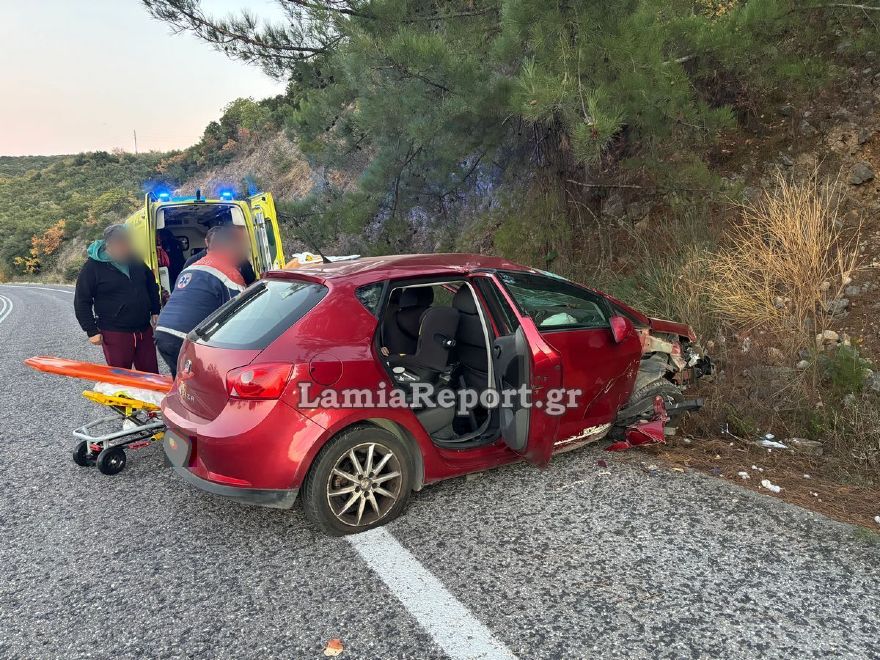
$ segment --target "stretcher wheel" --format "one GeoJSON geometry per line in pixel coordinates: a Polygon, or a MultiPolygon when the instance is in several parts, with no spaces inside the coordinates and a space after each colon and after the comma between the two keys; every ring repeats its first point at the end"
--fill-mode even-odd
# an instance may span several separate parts
{"type": "Polygon", "coordinates": [[[114,475],[119,473],[125,468],[126,462],[126,453],[122,447],[111,447],[101,451],[97,458],[97,466],[100,472],[106,475],[114,475]]]}
{"type": "Polygon", "coordinates": [[[92,452],[87,441],[81,441],[75,448],[72,456],[75,463],[82,467],[90,467],[95,465],[96,457],[92,452]]]}

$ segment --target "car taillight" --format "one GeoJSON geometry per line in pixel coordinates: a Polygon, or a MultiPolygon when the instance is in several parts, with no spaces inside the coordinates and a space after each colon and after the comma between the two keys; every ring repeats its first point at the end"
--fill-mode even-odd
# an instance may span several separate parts
{"type": "Polygon", "coordinates": [[[238,368],[228,372],[226,379],[228,395],[232,398],[247,399],[278,399],[282,394],[290,376],[293,366],[288,363],[267,363],[238,368]]]}

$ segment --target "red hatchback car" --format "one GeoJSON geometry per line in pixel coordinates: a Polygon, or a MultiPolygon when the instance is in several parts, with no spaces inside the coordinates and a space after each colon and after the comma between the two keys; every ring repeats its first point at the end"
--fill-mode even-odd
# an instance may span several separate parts
{"type": "Polygon", "coordinates": [[[689,326],[650,318],[608,296],[559,277],[497,258],[462,253],[365,258],[270,273],[193,330],[180,353],[177,381],[161,407],[168,427],[165,452],[179,476],[206,491],[255,504],[288,509],[300,494],[308,517],[330,534],[342,535],[384,524],[402,513],[411,492],[431,483],[523,459],[544,467],[553,454],[612,434],[625,439],[627,430],[653,420],[670,428],[676,415],[696,405],[684,402],[681,388],[712,369],[689,326]]]}

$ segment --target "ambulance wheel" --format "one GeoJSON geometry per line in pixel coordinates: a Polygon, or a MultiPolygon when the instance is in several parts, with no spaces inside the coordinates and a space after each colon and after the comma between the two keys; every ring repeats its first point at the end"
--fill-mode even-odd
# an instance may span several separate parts
{"type": "Polygon", "coordinates": [[[100,472],[106,475],[114,475],[119,473],[125,468],[126,462],[126,453],[122,447],[112,447],[103,450],[98,456],[97,461],[97,466],[100,472]]]}
{"type": "Polygon", "coordinates": [[[72,456],[74,463],[82,467],[90,467],[95,465],[96,457],[92,452],[87,441],[81,441],[74,449],[72,456]]]}

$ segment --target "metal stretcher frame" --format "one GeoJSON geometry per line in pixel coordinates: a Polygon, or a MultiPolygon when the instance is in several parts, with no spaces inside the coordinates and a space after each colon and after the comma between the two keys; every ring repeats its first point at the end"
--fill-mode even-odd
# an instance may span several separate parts
{"type": "Polygon", "coordinates": [[[135,428],[123,429],[102,435],[93,435],[92,430],[102,424],[118,420],[118,416],[114,415],[95,420],[75,429],[72,433],[75,438],[92,443],[101,444],[103,448],[114,446],[122,446],[151,437],[165,431],[165,424],[161,419],[141,425],[135,428]],[[113,440],[125,438],[123,442],[113,444],[113,440]]]}
{"type": "Polygon", "coordinates": [[[96,403],[113,409],[116,414],[92,421],[74,430],[74,437],[91,445],[100,445],[102,450],[114,447],[121,447],[150,438],[160,440],[166,429],[157,405],[139,400],[120,394],[110,395],[86,389],[83,393],[84,397],[96,403]],[[94,435],[94,430],[106,423],[116,421],[121,418],[130,422],[135,426],[99,435],[94,435]],[[148,414],[145,420],[136,415],[141,412],[148,414]]]}
{"type": "Polygon", "coordinates": [[[69,377],[95,381],[121,387],[119,393],[111,394],[85,389],[83,396],[93,402],[112,409],[115,414],[97,419],[75,429],[72,433],[79,442],[73,453],[73,461],[83,467],[96,464],[103,474],[115,474],[124,469],[126,461],[124,447],[140,442],[146,444],[164,439],[165,426],[159,406],[154,403],[140,400],[125,394],[124,388],[136,388],[164,394],[170,390],[173,382],[170,377],[49,356],[38,356],[25,360],[26,365],[38,371],[69,377]],[[132,423],[130,427],[103,433],[98,432],[100,426],[121,419],[132,423]]]}

